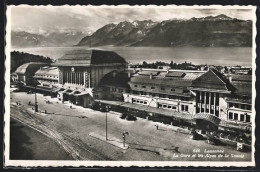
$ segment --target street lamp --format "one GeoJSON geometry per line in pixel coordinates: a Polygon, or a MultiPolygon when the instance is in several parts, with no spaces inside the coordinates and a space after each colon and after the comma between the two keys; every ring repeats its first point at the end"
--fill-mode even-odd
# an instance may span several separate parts
{"type": "Polygon", "coordinates": [[[106,141],[107,139],[107,112],[109,112],[109,106],[106,106],[105,112],[106,114],[106,141]]]}
{"type": "Polygon", "coordinates": [[[123,147],[125,147],[125,136],[128,135],[129,135],[129,133],[125,131],[123,131],[122,136],[123,134],[122,138],[123,136],[123,147]]]}
{"type": "Polygon", "coordinates": [[[34,81],[35,91],[34,89],[35,95],[35,103],[34,104],[35,108],[35,112],[38,112],[38,107],[37,100],[36,91],[37,81],[35,77],[33,81],[34,81]]]}

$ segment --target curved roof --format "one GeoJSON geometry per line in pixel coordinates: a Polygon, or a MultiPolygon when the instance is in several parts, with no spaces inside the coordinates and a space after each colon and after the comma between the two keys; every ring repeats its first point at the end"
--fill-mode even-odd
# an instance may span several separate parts
{"type": "Polygon", "coordinates": [[[116,53],[111,51],[97,50],[72,50],[74,51],[67,52],[65,55],[58,59],[57,60],[54,64],[56,66],[83,66],[98,65],[113,64],[117,63],[121,64],[125,64],[126,63],[125,59],[116,53]]]}
{"type": "Polygon", "coordinates": [[[111,72],[107,74],[101,79],[100,84],[101,85],[107,85],[111,86],[120,87],[129,88],[128,81],[129,83],[130,78],[128,77],[128,73],[124,72],[114,73],[115,72],[111,72]]]}
{"type": "Polygon", "coordinates": [[[42,66],[45,65],[46,65],[46,63],[34,62],[29,62],[31,63],[26,63],[18,67],[16,71],[14,72],[18,74],[33,73],[42,66]]]}

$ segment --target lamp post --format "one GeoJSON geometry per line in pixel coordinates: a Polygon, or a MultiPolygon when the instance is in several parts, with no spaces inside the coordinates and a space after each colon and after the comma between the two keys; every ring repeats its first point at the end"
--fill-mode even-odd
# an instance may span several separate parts
{"type": "Polygon", "coordinates": [[[125,136],[128,135],[129,135],[129,133],[125,131],[123,131],[122,136],[123,134],[122,138],[123,136],[123,147],[125,147],[125,136]]]}
{"type": "Polygon", "coordinates": [[[36,90],[37,82],[35,78],[34,77],[34,81],[35,91],[34,89],[35,95],[35,106],[34,104],[35,108],[35,112],[38,112],[37,97],[36,94],[36,90]]]}
{"type": "Polygon", "coordinates": [[[107,139],[107,112],[109,112],[109,106],[106,106],[105,112],[106,114],[106,141],[107,139]]]}

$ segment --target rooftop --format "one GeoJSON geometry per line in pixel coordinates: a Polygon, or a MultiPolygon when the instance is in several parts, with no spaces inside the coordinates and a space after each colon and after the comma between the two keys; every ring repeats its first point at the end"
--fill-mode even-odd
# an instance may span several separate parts
{"type": "Polygon", "coordinates": [[[36,70],[42,66],[46,65],[46,63],[36,62],[29,62],[31,63],[27,63],[23,64],[17,68],[17,70],[13,73],[22,74],[28,73],[32,72],[36,72],[34,71],[36,70]]]}
{"type": "Polygon", "coordinates": [[[118,64],[124,64],[126,63],[125,59],[116,53],[111,51],[97,50],[91,49],[93,50],[74,50],[66,53],[65,55],[58,59],[57,60],[53,65],[56,66],[85,66],[96,65],[113,64],[117,63],[118,64]]]}
{"type": "Polygon", "coordinates": [[[132,78],[131,77],[131,82],[136,83],[144,84],[159,85],[163,86],[164,85],[175,87],[186,87],[191,86],[193,80],[194,80],[203,74],[202,72],[190,71],[181,72],[179,71],[168,71],[170,72],[164,71],[159,72],[157,71],[145,71],[146,74],[150,73],[152,74],[152,78],[150,78],[150,75],[143,75],[144,71],[140,74],[141,73],[134,74],[132,78]]]}
{"type": "Polygon", "coordinates": [[[204,74],[197,78],[197,79],[193,81],[192,86],[194,88],[200,88],[214,90],[218,90],[229,91],[234,90],[234,88],[226,78],[221,73],[214,69],[211,69],[204,74]]]}

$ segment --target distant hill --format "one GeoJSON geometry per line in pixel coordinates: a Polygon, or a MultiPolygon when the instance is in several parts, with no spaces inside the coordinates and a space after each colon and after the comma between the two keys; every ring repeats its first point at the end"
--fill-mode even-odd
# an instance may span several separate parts
{"type": "Polygon", "coordinates": [[[24,31],[20,32],[12,31],[11,36],[11,43],[13,47],[48,47],[59,46],[57,47],[66,46],[71,46],[75,45],[85,36],[87,36],[83,33],[81,32],[77,32],[59,33],[53,32],[49,34],[39,34],[29,33],[24,31]]]}
{"type": "Polygon", "coordinates": [[[54,60],[48,57],[44,57],[39,55],[35,55],[27,53],[25,53],[17,51],[12,51],[11,54],[11,73],[15,71],[18,67],[25,63],[32,62],[37,62],[52,63],[53,61],[54,60]]]}
{"type": "Polygon", "coordinates": [[[247,47],[252,46],[252,21],[241,20],[229,17],[222,14],[217,16],[211,16],[200,18],[192,18],[188,20],[173,19],[160,22],[154,22],[149,20],[129,22],[125,21],[118,24],[108,24],[99,29],[91,35],[83,38],[77,45],[80,46],[101,46],[105,45],[124,46],[144,46],[165,47],[188,46],[211,47],[209,46],[218,47],[247,47]]]}

